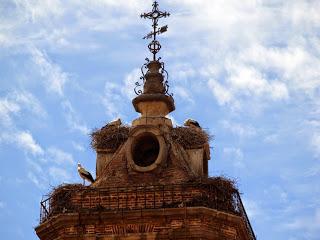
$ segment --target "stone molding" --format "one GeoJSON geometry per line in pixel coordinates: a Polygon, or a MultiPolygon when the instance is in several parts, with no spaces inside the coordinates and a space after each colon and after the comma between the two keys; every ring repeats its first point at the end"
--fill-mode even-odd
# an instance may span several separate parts
{"type": "Polygon", "coordinates": [[[163,162],[167,159],[168,151],[167,143],[166,143],[161,131],[159,128],[151,126],[138,126],[132,130],[126,144],[126,156],[130,167],[134,170],[138,172],[148,172],[156,169],[163,162]],[[141,137],[149,134],[153,136],[157,139],[157,140],[159,144],[159,151],[158,156],[154,163],[148,166],[144,167],[139,166],[134,162],[133,153],[133,148],[134,146],[141,137]]]}

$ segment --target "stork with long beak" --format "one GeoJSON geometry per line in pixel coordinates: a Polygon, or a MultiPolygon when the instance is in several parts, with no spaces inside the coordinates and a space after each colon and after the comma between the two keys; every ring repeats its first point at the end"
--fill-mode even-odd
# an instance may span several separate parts
{"type": "Polygon", "coordinates": [[[94,181],[95,181],[90,173],[91,172],[89,172],[85,169],[82,167],[80,163],[78,163],[78,165],[77,169],[80,176],[83,180],[83,185],[85,185],[85,180],[87,180],[92,183],[94,183],[94,181]]]}

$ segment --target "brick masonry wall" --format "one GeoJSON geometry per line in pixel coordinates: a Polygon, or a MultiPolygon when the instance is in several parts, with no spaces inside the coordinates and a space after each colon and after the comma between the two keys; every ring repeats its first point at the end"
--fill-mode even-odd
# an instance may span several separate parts
{"type": "Polygon", "coordinates": [[[182,207],[189,203],[194,199],[201,197],[205,192],[204,190],[192,185],[188,186],[188,185],[183,186],[179,185],[166,186],[162,186],[137,187],[125,188],[95,189],[71,191],[68,194],[72,196],[67,200],[62,200],[58,197],[53,201],[51,203],[51,212],[54,214],[61,212],[72,212],[76,211],[101,208],[102,209],[112,210],[123,209],[137,209],[170,207],[171,206],[182,207]]]}
{"type": "Polygon", "coordinates": [[[181,209],[168,209],[164,210],[156,209],[151,210],[114,212],[104,213],[97,212],[93,213],[61,214],[58,219],[52,219],[44,225],[40,225],[36,230],[41,240],[72,239],[79,239],[88,240],[99,239],[103,240],[110,239],[197,239],[226,240],[250,240],[245,231],[245,226],[240,217],[205,208],[183,208],[181,209]],[[51,230],[46,229],[46,224],[51,230]]]}
{"type": "Polygon", "coordinates": [[[237,205],[236,196],[230,195],[230,193],[221,191],[219,188],[214,188],[210,185],[188,184],[182,185],[161,185],[140,187],[114,188],[109,188],[99,189],[89,188],[73,190],[65,190],[55,195],[50,201],[49,215],[45,218],[51,217],[56,214],[63,212],[65,213],[96,209],[106,210],[131,209],[173,208],[174,207],[197,206],[206,206],[211,208],[228,212],[233,214],[237,214],[237,205]]]}
{"type": "Polygon", "coordinates": [[[189,163],[189,157],[187,152],[181,145],[171,142],[168,146],[168,156],[155,170],[148,172],[138,172],[132,169],[126,157],[126,151],[129,146],[126,142],[120,146],[99,176],[96,182],[91,186],[96,187],[127,186],[146,184],[171,184],[187,182],[197,178],[199,176],[191,167],[189,163]]]}

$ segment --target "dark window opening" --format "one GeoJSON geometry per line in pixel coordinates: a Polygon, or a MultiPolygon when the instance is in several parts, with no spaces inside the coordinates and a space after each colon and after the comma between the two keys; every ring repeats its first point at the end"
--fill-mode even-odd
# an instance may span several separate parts
{"type": "Polygon", "coordinates": [[[141,167],[145,167],[149,166],[155,162],[158,156],[159,152],[159,143],[157,139],[154,135],[150,134],[146,134],[136,139],[133,149],[133,159],[136,165],[140,166],[141,167]]]}

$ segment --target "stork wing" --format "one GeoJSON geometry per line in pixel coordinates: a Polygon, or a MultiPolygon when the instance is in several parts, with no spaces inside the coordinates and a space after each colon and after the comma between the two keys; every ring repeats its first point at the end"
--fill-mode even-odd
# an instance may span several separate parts
{"type": "Polygon", "coordinates": [[[79,173],[81,177],[86,179],[90,181],[92,184],[94,181],[94,180],[90,172],[89,172],[83,168],[82,167],[79,169],[79,173]]]}

